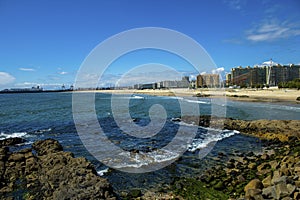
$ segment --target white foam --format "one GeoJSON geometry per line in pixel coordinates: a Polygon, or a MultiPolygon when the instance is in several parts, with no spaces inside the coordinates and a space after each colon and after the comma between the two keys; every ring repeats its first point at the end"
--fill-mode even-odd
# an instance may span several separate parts
{"type": "Polygon", "coordinates": [[[101,170],[97,171],[97,173],[99,176],[103,176],[105,172],[106,173],[107,173],[109,169],[110,168],[108,168],[101,170]]]}
{"type": "Polygon", "coordinates": [[[8,133],[8,134],[1,132],[0,135],[0,140],[6,139],[9,138],[23,137],[27,135],[27,134],[26,132],[22,132],[8,133]]]}
{"type": "Polygon", "coordinates": [[[210,143],[219,141],[232,136],[239,133],[240,132],[235,130],[231,131],[229,130],[225,130],[216,134],[211,134],[205,135],[205,138],[203,139],[194,139],[192,143],[192,144],[189,145],[188,150],[188,151],[193,152],[200,149],[207,148],[210,143]]]}
{"type": "Polygon", "coordinates": [[[196,100],[184,99],[183,99],[185,101],[191,103],[204,104],[211,104],[208,102],[196,100]]]}
{"type": "Polygon", "coordinates": [[[132,98],[137,99],[145,99],[145,97],[136,95],[133,95],[132,98]]]}

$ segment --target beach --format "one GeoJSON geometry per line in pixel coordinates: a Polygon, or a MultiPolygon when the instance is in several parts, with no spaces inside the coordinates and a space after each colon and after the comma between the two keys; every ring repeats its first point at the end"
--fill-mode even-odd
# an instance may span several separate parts
{"type": "Polygon", "coordinates": [[[187,97],[191,96],[206,97],[214,98],[219,97],[226,97],[232,100],[245,101],[270,102],[297,102],[296,98],[300,96],[300,91],[295,89],[280,89],[276,88],[262,89],[232,89],[224,88],[216,89],[218,88],[207,89],[209,88],[197,89],[176,88],[174,89],[149,89],[141,90],[127,89],[105,90],[98,90],[76,91],[77,92],[93,92],[98,93],[121,94],[138,94],[160,96],[174,96],[187,97]]]}

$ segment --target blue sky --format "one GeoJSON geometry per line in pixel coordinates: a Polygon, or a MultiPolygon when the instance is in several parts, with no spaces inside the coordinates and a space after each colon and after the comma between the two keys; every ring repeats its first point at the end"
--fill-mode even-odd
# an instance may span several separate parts
{"type": "MultiPolygon", "coordinates": [[[[0,0],[0,89],[14,87],[30,87],[38,84],[46,88],[54,88],[64,84],[68,85],[73,83],[77,72],[85,58],[99,43],[116,34],[133,28],[150,27],[162,27],[172,29],[185,34],[197,41],[209,54],[219,68],[224,68],[227,73],[233,67],[259,64],[271,58],[276,62],[284,64],[291,63],[300,64],[300,2],[296,0],[210,0],[148,0],[74,1],[61,0],[45,1],[0,0]]],[[[125,63],[120,63],[107,71],[107,76],[115,80],[119,76],[128,70],[131,61],[141,64],[148,55],[151,61],[162,62],[170,57],[156,56],[152,51],[145,56],[128,57],[125,63]]],[[[177,65],[182,67],[174,68],[187,74],[192,72],[182,61],[178,61],[177,65]]],[[[170,65],[176,65],[176,58],[170,65]]]]}

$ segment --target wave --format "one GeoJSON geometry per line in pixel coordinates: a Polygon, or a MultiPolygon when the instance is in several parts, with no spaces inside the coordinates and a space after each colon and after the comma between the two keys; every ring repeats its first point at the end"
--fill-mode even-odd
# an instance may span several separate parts
{"type": "Polygon", "coordinates": [[[137,99],[145,99],[145,97],[136,95],[134,95],[130,98],[137,99]]]}
{"type": "Polygon", "coordinates": [[[188,151],[193,152],[199,149],[202,149],[208,147],[212,142],[216,142],[240,133],[240,132],[236,130],[218,129],[209,127],[205,127],[180,121],[181,122],[174,122],[181,126],[192,127],[198,127],[200,128],[208,131],[207,134],[201,136],[201,138],[197,138],[193,140],[193,142],[189,145],[188,150],[188,151]]]}
{"type": "Polygon", "coordinates": [[[97,173],[99,176],[103,176],[104,174],[108,172],[109,168],[108,168],[101,170],[97,171],[97,173]]]}
{"type": "Polygon", "coordinates": [[[204,136],[206,137],[202,138],[198,138],[193,140],[192,144],[189,145],[188,150],[188,151],[193,152],[194,152],[197,150],[205,148],[209,146],[212,142],[216,142],[232,136],[241,132],[234,130],[224,130],[216,134],[209,134],[204,136]]]}
{"type": "Polygon", "coordinates": [[[191,103],[204,104],[211,104],[208,102],[196,100],[184,99],[183,99],[185,101],[191,103]]]}
{"type": "Polygon", "coordinates": [[[0,134],[0,140],[11,138],[21,137],[25,137],[27,134],[27,132],[22,132],[8,133],[7,134],[2,132],[0,134]]]}

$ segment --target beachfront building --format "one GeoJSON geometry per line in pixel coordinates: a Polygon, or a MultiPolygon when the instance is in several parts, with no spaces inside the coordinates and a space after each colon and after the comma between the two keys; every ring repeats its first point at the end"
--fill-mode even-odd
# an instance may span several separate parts
{"type": "Polygon", "coordinates": [[[219,87],[220,83],[220,78],[219,74],[201,74],[197,76],[196,85],[197,88],[203,88],[207,87],[211,88],[215,87],[219,87]]]}
{"type": "Polygon", "coordinates": [[[300,65],[282,65],[275,63],[270,62],[272,64],[266,63],[269,65],[264,65],[252,67],[248,66],[244,68],[240,66],[232,69],[230,75],[226,75],[226,82],[227,86],[233,85],[249,87],[253,87],[257,85],[262,85],[277,86],[281,82],[286,82],[291,81],[295,79],[300,78],[300,65]]]}
{"type": "Polygon", "coordinates": [[[156,84],[158,84],[158,88],[188,88],[190,85],[189,76],[185,76],[180,80],[168,80],[162,81],[158,83],[156,84]]]}
{"type": "Polygon", "coordinates": [[[157,83],[148,83],[146,84],[136,84],[134,85],[134,89],[141,89],[139,90],[148,89],[157,89],[157,83]]]}

